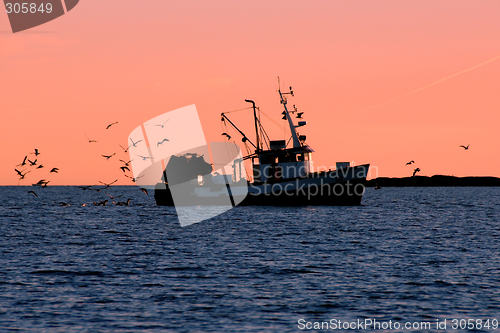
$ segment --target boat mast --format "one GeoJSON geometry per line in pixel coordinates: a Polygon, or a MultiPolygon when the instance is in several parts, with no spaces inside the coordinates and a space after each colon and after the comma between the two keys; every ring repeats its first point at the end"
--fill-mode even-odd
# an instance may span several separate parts
{"type": "Polygon", "coordinates": [[[280,87],[278,91],[279,91],[280,96],[281,100],[281,104],[283,104],[285,109],[284,113],[289,124],[293,140],[293,146],[294,148],[301,147],[303,147],[302,146],[297,135],[297,133],[294,125],[286,105],[287,103],[286,98],[282,95],[289,94],[293,97],[293,94],[292,87],[290,87],[290,92],[286,93],[282,93],[280,87]]]}
{"type": "Polygon", "coordinates": [[[260,144],[258,126],[258,121],[256,113],[256,109],[255,102],[252,100],[245,99],[245,102],[252,103],[254,113],[254,117],[256,136],[256,144],[257,142],[256,152],[257,154],[260,150],[260,144]]]}

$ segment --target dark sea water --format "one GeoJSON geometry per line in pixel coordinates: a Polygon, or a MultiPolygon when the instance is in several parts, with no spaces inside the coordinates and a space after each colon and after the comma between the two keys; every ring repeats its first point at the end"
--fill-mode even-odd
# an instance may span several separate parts
{"type": "MultiPolygon", "coordinates": [[[[490,320],[490,328],[474,326],[475,331],[494,332],[492,324],[500,319],[500,188],[385,188],[380,191],[367,188],[362,207],[238,207],[210,220],[182,228],[177,221],[174,208],[155,206],[152,194],[146,195],[134,187],[113,187],[107,190],[110,195],[124,194],[119,201],[133,198],[129,207],[87,205],[107,198],[107,194],[81,190],[76,187],[49,187],[35,190],[39,198],[27,193],[32,187],[0,187],[0,332],[304,332],[316,322],[371,320],[382,322],[431,322],[431,329],[377,329],[385,332],[436,331],[436,322],[447,320],[447,331],[452,331],[452,319],[490,320]],[[72,205],[65,207],[59,205],[60,200],[72,205]]],[[[373,331],[373,327],[364,327],[365,331],[373,331]]]]}

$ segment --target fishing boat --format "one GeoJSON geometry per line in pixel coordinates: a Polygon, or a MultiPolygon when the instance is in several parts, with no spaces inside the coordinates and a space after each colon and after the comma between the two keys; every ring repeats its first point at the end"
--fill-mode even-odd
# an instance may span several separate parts
{"type": "MultiPolygon", "coordinates": [[[[253,109],[253,122],[255,126],[255,143],[231,121],[226,113],[221,113],[221,121],[232,128],[242,137],[241,141],[250,147],[246,156],[232,160],[231,173],[213,173],[214,166],[204,160],[202,155],[192,153],[171,157],[163,173],[162,181],[156,185],[154,194],[157,205],[171,206],[186,203],[186,205],[218,205],[221,201],[221,197],[226,197],[232,206],[238,205],[277,205],[281,206],[316,205],[360,205],[365,189],[365,182],[368,174],[369,164],[351,166],[349,162],[337,162],[334,170],[314,171],[312,165],[314,151],[306,142],[306,136],[298,133],[297,129],[308,124],[302,120],[302,114],[293,105],[293,110],[288,110],[287,97],[294,94],[291,86],[288,92],[279,91],[280,102],[283,107],[282,117],[290,131],[289,140],[270,140],[260,120],[260,110],[252,100],[244,100],[253,105],[247,109],[253,109]],[[184,175],[169,184],[169,174],[174,174],[176,170],[182,170],[184,175]],[[245,163],[251,164],[251,176],[245,177],[245,163]],[[184,184],[182,190],[170,191],[180,184],[184,184]],[[298,121],[294,124],[293,114],[298,121]],[[175,193],[176,201],[171,197],[175,193]]],[[[233,137],[226,132],[222,134],[229,140],[233,137]]]]}

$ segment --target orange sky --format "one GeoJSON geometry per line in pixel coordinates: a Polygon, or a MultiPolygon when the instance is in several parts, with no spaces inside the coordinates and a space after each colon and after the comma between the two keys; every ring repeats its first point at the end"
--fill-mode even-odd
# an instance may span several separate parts
{"type": "MultiPolygon", "coordinates": [[[[315,151],[315,165],[331,167],[337,160],[374,165],[372,176],[410,176],[414,167],[405,167],[406,162],[413,159],[423,175],[444,174],[460,176],[477,175],[500,176],[498,147],[500,143],[500,58],[478,67],[473,67],[500,56],[500,1],[381,1],[239,1],[164,1],[82,0],[71,12],[51,22],[24,32],[12,34],[6,13],[0,13],[0,185],[18,185],[14,166],[37,147],[42,154],[38,158],[47,168],[30,173],[21,183],[27,185],[44,178],[52,180],[50,184],[94,184],[119,179],[118,184],[132,184],[118,168],[118,160],[105,161],[101,154],[119,153],[118,143],[125,146],[130,132],[142,123],[165,112],[196,103],[208,141],[222,141],[219,113],[249,106],[243,99],[253,99],[261,109],[281,122],[281,108],[276,90],[278,74],[287,86],[292,84],[296,96],[291,102],[304,112],[308,124],[301,132],[315,151]],[[59,174],[47,174],[50,167],[59,167],[59,174]],[[85,135],[100,141],[89,145],[85,135]],[[105,126],[114,121],[120,122],[106,131],[105,126]],[[458,147],[470,144],[468,152],[458,147]]],[[[283,133],[268,122],[268,130],[277,139],[283,139],[283,133]]],[[[244,120],[245,113],[235,118],[244,120]]]]}

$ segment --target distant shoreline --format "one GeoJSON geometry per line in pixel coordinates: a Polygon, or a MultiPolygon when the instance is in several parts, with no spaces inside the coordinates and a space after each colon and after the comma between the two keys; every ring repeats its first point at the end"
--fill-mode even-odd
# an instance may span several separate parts
{"type": "Polygon", "coordinates": [[[460,177],[440,175],[436,175],[432,176],[421,176],[397,178],[384,177],[380,177],[366,181],[365,187],[374,187],[377,185],[380,187],[496,187],[500,186],[500,178],[494,177],[474,176],[464,177],[460,177]]]}

